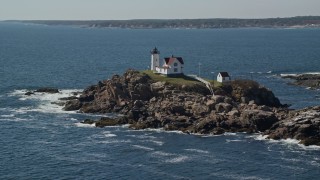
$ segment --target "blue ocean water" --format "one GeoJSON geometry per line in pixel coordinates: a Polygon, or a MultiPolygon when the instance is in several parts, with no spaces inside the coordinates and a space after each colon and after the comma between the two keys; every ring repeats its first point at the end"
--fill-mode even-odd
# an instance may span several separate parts
{"type": "Polygon", "coordinates": [[[282,103],[292,104],[292,108],[300,108],[320,104],[320,90],[309,90],[305,88],[288,85],[289,80],[281,79],[279,75],[312,72],[320,72],[320,29],[224,29],[206,30],[184,29],[150,29],[146,30],[118,29],[96,29],[55,26],[44,26],[1,22],[0,27],[0,144],[0,179],[318,179],[320,174],[320,148],[300,146],[295,140],[277,141],[264,140],[259,134],[227,134],[220,136],[207,136],[187,135],[176,132],[166,132],[159,130],[133,131],[124,126],[103,128],[96,128],[80,124],[80,121],[86,118],[99,118],[99,115],[89,115],[72,112],[63,112],[59,106],[50,103],[68,95],[74,91],[78,91],[101,80],[110,78],[114,74],[122,74],[127,68],[146,69],[150,64],[150,50],[156,45],[161,52],[161,57],[174,55],[183,57],[186,63],[185,72],[197,75],[200,63],[200,75],[210,79],[220,71],[227,71],[235,78],[247,78],[255,80],[272,90],[282,103]],[[60,88],[62,93],[52,95],[40,93],[30,97],[24,96],[25,91],[47,86],[60,88]]]}

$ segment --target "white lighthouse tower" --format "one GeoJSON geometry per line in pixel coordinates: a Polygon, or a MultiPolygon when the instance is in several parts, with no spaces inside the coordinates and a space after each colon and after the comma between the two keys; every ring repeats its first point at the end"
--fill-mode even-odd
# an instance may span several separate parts
{"type": "Polygon", "coordinates": [[[160,65],[160,58],[159,54],[160,56],[160,51],[157,51],[159,50],[155,47],[151,52],[151,70],[156,71],[156,67],[159,67],[160,65]]]}

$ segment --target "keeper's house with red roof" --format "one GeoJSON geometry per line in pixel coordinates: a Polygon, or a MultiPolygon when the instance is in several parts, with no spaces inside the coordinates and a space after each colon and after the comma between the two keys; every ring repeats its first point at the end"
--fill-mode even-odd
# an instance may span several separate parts
{"type": "Polygon", "coordinates": [[[171,75],[179,75],[183,74],[183,68],[184,62],[182,58],[180,57],[175,57],[173,56],[164,58],[163,61],[162,66],[160,66],[160,50],[159,52],[157,48],[154,48],[151,52],[151,70],[155,72],[155,73],[159,73],[161,74],[170,76],[171,75]]]}

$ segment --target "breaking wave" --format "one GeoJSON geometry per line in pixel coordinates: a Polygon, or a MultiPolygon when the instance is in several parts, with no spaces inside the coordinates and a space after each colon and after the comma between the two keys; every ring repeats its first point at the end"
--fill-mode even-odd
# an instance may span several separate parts
{"type": "Polygon", "coordinates": [[[81,91],[82,90],[76,89],[70,89],[62,90],[58,93],[51,94],[49,93],[36,92],[30,96],[24,94],[30,91],[29,90],[23,89],[21,90],[15,90],[7,95],[10,97],[18,97],[18,100],[23,101],[31,101],[36,103],[36,107],[23,107],[16,111],[24,112],[22,113],[30,112],[35,111],[33,112],[52,113],[76,113],[76,111],[63,111],[62,108],[64,101],[61,101],[60,98],[64,98],[68,97],[73,96],[75,92],[77,93],[81,91]]]}

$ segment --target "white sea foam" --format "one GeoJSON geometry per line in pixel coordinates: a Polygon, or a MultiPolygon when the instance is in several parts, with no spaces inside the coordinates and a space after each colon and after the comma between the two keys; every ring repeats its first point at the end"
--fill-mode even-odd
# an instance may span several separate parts
{"type": "Polygon", "coordinates": [[[289,139],[272,140],[274,139],[267,139],[268,135],[253,135],[251,136],[247,136],[250,138],[254,138],[256,140],[265,141],[271,143],[279,143],[285,145],[297,145],[297,147],[299,147],[305,150],[318,150],[316,151],[320,150],[320,146],[313,145],[307,146],[306,146],[302,144],[300,144],[300,140],[288,138],[289,139]]]}
{"type": "Polygon", "coordinates": [[[218,135],[208,134],[210,135],[196,134],[192,134],[194,135],[198,135],[202,138],[208,138],[217,137],[224,136],[222,134],[218,135]]]}
{"type": "Polygon", "coordinates": [[[293,158],[281,158],[282,160],[290,162],[301,162],[302,160],[301,159],[293,158]]]}
{"type": "Polygon", "coordinates": [[[300,148],[301,148],[305,150],[314,150],[319,151],[320,150],[320,146],[314,145],[312,145],[306,146],[302,144],[298,144],[300,148]]]}
{"type": "Polygon", "coordinates": [[[78,121],[78,119],[74,118],[69,118],[68,120],[74,121],[78,121]]]}
{"type": "Polygon", "coordinates": [[[104,137],[115,137],[118,135],[114,134],[113,134],[109,131],[104,131],[103,133],[104,137]]]}
{"type": "Polygon", "coordinates": [[[301,73],[297,74],[299,73],[285,74],[280,74],[281,77],[288,77],[289,76],[298,77],[302,75],[319,75],[320,73],[320,72],[308,72],[304,73],[301,73]]]}
{"type": "Polygon", "coordinates": [[[15,96],[19,97],[19,100],[24,101],[29,100],[38,102],[38,105],[34,108],[30,109],[26,109],[22,108],[21,111],[25,111],[26,112],[31,111],[47,113],[77,113],[74,111],[63,111],[61,106],[52,103],[57,102],[62,102],[58,99],[73,96],[74,91],[75,92],[79,92],[81,91],[77,89],[65,90],[61,90],[59,91],[61,92],[52,94],[48,93],[41,93],[36,92],[33,94],[29,96],[25,95],[25,93],[29,91],[24,89],[22,90],[14,90],[13,92],[9,93],[9,96],[15,96]]]}
{"type": "Polygon", "coordinates": [[[183,162],[189,159],[189,157],[184,155],[181,155],[170,153],[165,152],[161,151],[156,151],[152,153],[152,155],[153,157],[161,159],[161,160],[164,159],[164,162],[167,163],[178,163],[183,162]]]}
{"type": "Polygon", "coordinates": [[[192,152],[200,153],[204,154],[208,154],[211,152],[199,149],[184,149],[184,150],[192,152]]]}
{"type": "Polygon", "coordinates": [[[264,135],[258,134],[260,135],[253,135],[248,137],[252,137],[256,140],[262,141],[265,140],[269,140],[267,139],[268,135],[264,135]]]}
{"type": "Polygon", "coordinates": [[[227,132],[222,135],[229,136],[236,136],[237,134],[238,133],[233,133],[227,132]]]}
{"type": "Polygon", "coordinates": [[[129,128],[130,124],[125,124],[120,126],[123,128],[129,128]]]}
{"type": "Polygon", "coordinates": [[[233,139],[234,140],[228,139],[226,139],[226,141],[227,143],[232,142],[244,142],[246,140],[233,139]]]}
{"type": "Polygon", "coordinates": [[[106,134],[103,136],[108,137],[116,137],[118,135],[114,134],[106,134]]]}
{"type": "Polygon", "coordinates": [[[0,115],[0,117],[8,118],[16,116],[14,114],[10,114],[8,115],[0,115]]]}
{"type": "Polygon", "coordinates": [[[22,108],[14,109],[10,109],[7,111],[13,112],[15,114],[25,114],[33,108],[29,107],[20,107],[22,108]]]}
{"type": "Polygon", "coordinates": [[[152,153],[153,155],[157,156],[161,156],[165,157],[170,156],[174,156],[175,154],[163,152],[164,151],[156,151],[152,153]]]}
{"type": "Polygon", "coordinates": [[[154,149],[155,148],[145,147],[147,146],[136,145],[132,145],[133,147],[144,150],[149,151],[153,151],[154,149]]]}
{"type": "Polygon", "coordinates": [[[159,146],[161,146],[165,143],[164,142],[155,140],[143,140],[143,142],[150,142],[155,144],[159,146]]]}
{"type": "Polygon", "coordinates": [[[0,121],[6,121],[17,122],[26,121],[30,121],[30,119],[22,118],[2,118],[4,119],[0,118],[0,121]]]}
{"type": "Polygon", "coordinates": [[[144,131],[149,132],[147,131],[151,132],[164,133],[168,133],[183,134],[187,134],[181,131],[167,131],[162,128],[156,128],[158,129],[154,128],[145,128],[147,129],[134,130],[128,129],[128,131],[144,131]]]}
{"type": "Polygon", "coordinates": [[[183,155],[173,158],[165,160],[166,163],[179,163],[184,162],[190,158],[187,156],[181,156],[183,155]]]}
{"type": "Polygon", "coordinates": [[[130,137],[134,137],[138,139],[156,139],[157,137],[151,135],[146,134],[142,135],[126,135],[130,137]]]}
{"type": "Polygon", "coordinates": [[[113,144],[126,143],[130,143],[133,141],[129,140],[105,140],[103,141],[98,141],[98,143],[107,144],[113,144]]]}
{"type": "Polygon", "coordinates": [[[302,74],[305,74],[318,75],[320,75],[320,72],[309,72],[305,73],[302,74]]]}
{"type": "Polygon", "coordinates": [[[95,123],[91,124],[85,124],[78,122],[80,123],[75,123],[75,126],[79,127],[83,127],[88,128],[89,127],[90,128],[95,127],[95,123]]]}
{"type": "Polygon", "coordinates": [[[270,180],[270,178],[264,179],[265,178],[261,178],[257,176],[245,176],[237,174],[233,174],[232,172],[224,173],[217,172],[213,172],[209,174],[213,176],[219,177],[219,179],[225,179],[242,180],[270,180]]]}

